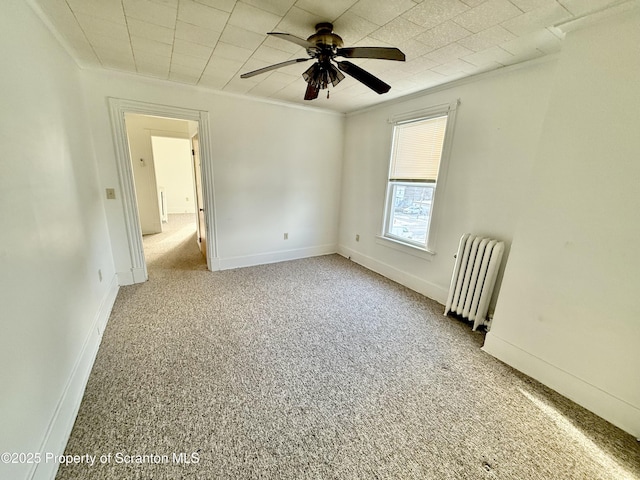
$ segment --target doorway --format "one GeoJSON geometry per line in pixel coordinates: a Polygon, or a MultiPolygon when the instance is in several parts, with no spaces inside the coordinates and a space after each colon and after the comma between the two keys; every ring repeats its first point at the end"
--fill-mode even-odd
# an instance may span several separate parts
{"type": "Polygon", "coordinates": [[[151,137],[172,138],[187,138],[191,144],[189,165],[192,170],[193,194],[183,196],[186,204],[188,196],[194,204],[198,247],[205,256],[208,270],[218,269],[216,258],[215,214],[213,198],[213,180],[210,170],[209,120],[206,112],[126,100],[110,98],[109,102],[116,154],[116,163],[119,176],[125,227],[131,265],[131,272],[118,272],[120,286],[147,281],[148,273],[144,253],[142,215],[138,204],[141,203],[137,197],[135,168],[145,169],[147,187],[154,195],[147,194],[147,202],[143,207],[155,213],[155,226],[148,232],[145,223],[145,233],[153,233],[161,232],[163,214],[169,215],[168,193],[158,190],[155,165],[153,161],[152,142],[151,137]],[[132,115],[146,116],[170,122],[184,122],[193,126],[189,129],[176,131],[157,125],[147,128],[145,133],[147,150],[140,155],[137,149],[130,148],[125,118],[132,115]],[[196,195],[196,184],[199,191],[196,195]]]}
{"type": "Polygon", "coordinates": [[[197,259],[185,257],[193,257],[191,250],[197,247],[204,257],[200,263],[206,264],[206,243],[202,237],[206,234],[201,175],[201,165],[199,161],[198,123],[193,121],[136,114],[124,114],[141,229],[143,237],[143,247],[147,269],[152,266],[160,268],[183,268],[197,264],[197,259]],[[185,258],[185,264],[180,264],[181,256],[185,258]]]}

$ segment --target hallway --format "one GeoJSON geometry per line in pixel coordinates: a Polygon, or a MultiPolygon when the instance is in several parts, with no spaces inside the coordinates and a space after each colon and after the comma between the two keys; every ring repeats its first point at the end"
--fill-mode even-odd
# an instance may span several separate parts
{"type": "Polygon", "coordinates": [[[163,224],[163,233],[143,236],[144,252],[150,279],[161,272],[169,270],[207,270],[206,260],[199,250],[196,238],[196,215],[191,213],[183,214],[168,214],[169,221],[163,224]]]}

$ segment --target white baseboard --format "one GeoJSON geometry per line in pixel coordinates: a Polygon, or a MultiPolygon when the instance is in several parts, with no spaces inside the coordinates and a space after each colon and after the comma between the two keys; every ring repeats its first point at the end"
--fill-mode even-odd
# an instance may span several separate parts
{"type": "Polygon", "coordinates": [[[343,246],[338,246],[338,253],[343,256],[352,260],[362,266],[396,282],[427,297],[432,299],[443,305],[445,304],[448,294],[448,286],[444,288],[382,262],[351,249],[343,246]]]}
{"type": "Polygon", "coordinates": [[[482,350],[527,375],[533,378],[634,436],[640,439],[640,409],[629,403],[608,393],[580,378],[553,365],[538,357],[533,355],[489,332],[486,336],[482,350]]]}
{"type": "Polygon", "coordinates": [[[221,258],[215,262],[220,270],[247,267],[298,259],[324,255],[336,253],[338,245],[332,244],[327,245],[323,245],[311,247],[273,252],[244,256],[221,258]]]}
{"type": "MultiPolygon", "coordinates": [[[[119,288],[116,275],[114,276],[95,316],[91,328],[65,386],[42,442],[40,450],[43,460],[47,452],[58,456],[63,454],[77,415],[84,393],[85,388],[101,341],[103,332],[114,304],[119,288]]],[[[59,465],[58,463],[42,461],[34,466],[27,476],[28,480],[51,480],[55,478],[59,465]]]]}

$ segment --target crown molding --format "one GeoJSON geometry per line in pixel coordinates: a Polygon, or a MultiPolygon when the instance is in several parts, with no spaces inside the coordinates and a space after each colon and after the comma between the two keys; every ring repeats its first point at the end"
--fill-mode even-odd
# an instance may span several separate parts
{"type": "Polygon", "coordinates": [[[280,100],[222,91],[214,88],[191,84],[178,82],[137,73],[94,66],[89,66],[82,69],[82,71],[99,75],[110,75],[130,78],[139,82],[147,82],[154,83],[172,88],[178,88],[195,89],[204,93],[239,99],[259,103],[279,106],[335,116],[344,117],[345,113],[333,110],[297,104],[297,103],[280,100]]]}
{"type": "Polygon", "coordinates": [[[636,9],[640,8],[640,0],[619,0],[600,9],[590,11],[584,14],[562,22],[555,24],[554,27],[564,33],[570,32],[588,27],[616,15],[636,9]]]}
{"type": "Polygon", "coordinates": [[[441,84],[403,96],[394,98],[380,103],[345,113],[347,117],[353,116],[372,111],[382,108],[420,98],[434,93],[453,88],[470,83],[526,68],[532,67],[538,65],[556,61],[559,55],[557,52],[521,62],[472,75],[441,84]]]}

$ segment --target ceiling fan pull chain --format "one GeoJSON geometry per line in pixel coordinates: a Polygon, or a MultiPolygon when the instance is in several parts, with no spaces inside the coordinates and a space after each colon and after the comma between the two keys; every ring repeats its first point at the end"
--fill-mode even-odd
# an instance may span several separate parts
{"type": "Polygon", "coordinates": [[[330,97],[330,93],[328,89],[327,91],[327,99],[331,98],[330,97]]]}

